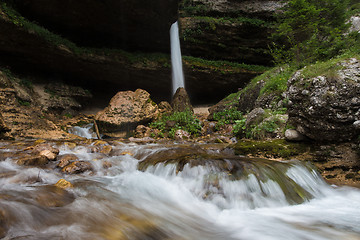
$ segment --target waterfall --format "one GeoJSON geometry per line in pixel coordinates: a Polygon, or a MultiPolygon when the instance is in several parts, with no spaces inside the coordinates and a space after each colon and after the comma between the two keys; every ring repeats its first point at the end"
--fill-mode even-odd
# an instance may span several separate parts
{"type": "Polygon", "coordinates": [[[184,78],[182,66],[182,60],[180,46],[180,45],[178,23],[179,22],[175,22],[171,27],[170,30],[171,50],[172,75],[172,79],[173,93],[174,94],[179,87],[183,87],[184,89],[184,78]]]}

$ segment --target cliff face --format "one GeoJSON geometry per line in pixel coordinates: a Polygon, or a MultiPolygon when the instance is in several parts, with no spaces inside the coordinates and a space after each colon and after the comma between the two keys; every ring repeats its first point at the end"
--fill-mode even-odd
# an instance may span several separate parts
{"type": "MultiPolygon", "coordinates": [[[[62,81],[68,84],[82,87],[91,90],[95,99],[94,102],[107,101],[118,91],[127,90],[146,89],[155,101],[171,100],[171,79],[169,33],[170,25],[177,19],[178,0],[158,0],[154,1],[136,0],[110,0],[94,1],[86,0],[78,1],[66,0],[62,1],[30,0],[12,0],[6,5],[0,2],[0,67],[4,67],[23,76],[50,82],[62,81]],[[19,13],[12,10],[11,6],[16,9],[19,13]]],[[[246,84],[253,77],[264,71],[264,69],[253,69],[239,64],[235,66],[216,60],[229,60],[241,62],[266,64],[270,61],[265,53],[251,46],[266,46],[263,28],[255,28],[236,20],[236,6],[208,8],[204,13],[217,18],[192,16],[179,19],[183,26],[182,37],[188,36],[182,47],[184,54],[217,61],[203,61],[199,59],[183,59],[186,87],[193,103],[215,102],[246,84]],[[186,34],[203,25],[203,33],[198,39],[186,34]],[[219,19],[222,13],[233,18],[219,19]],[[203,43],[199,44],[200,38],[203,43]]],[[[270,12],[256,11],[248,15],[257,17],[260,13],[270,18],[270,12]]],[[[223,6],[225,1],[215,1],[223,6]]],[[[198,1],[202,5],[211,3],[198,1]]],[[[259,26],[264,22],[259,20],[259,26]]]]}
{"type": "Polygon", "coordinates": [[[57,33],[81,46],[116,48],[132,51],[148,51],[153,52],[158,51],[165,52],[169,52],[169,39],[168,32],[171,24],[177,20],[178,6],[178,0],[104,0],[100,1],[88,0],[14,0],[15,7],[23,16],[32,21],[35,21],[41,25],[57,33]]]}
{"type": "Polygon", "coordinates": [[[250,1],[220,0],[212,0],[208,1],[202,0],[190,0],[182,2],[180,15],[182,44],[183,54],[210,59],[219,59],[246,63],[248,64],[271,65],[271,57],[268,50],[269,41],[268,38],[271,32],[271,23],[273,20],[273,15],[284,5],[279,1],[270,1],[266,0],[250,1]]]}

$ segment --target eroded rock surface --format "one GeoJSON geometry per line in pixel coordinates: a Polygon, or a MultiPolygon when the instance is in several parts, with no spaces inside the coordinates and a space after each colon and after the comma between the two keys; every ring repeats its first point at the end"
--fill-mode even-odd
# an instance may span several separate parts
{"type": "Polygon", "coordinates": [[[346,141],[351,140],[359,136],[360,130],[356,124],[360,119],[360,60],[353,58],[339,64],[339,68],[333,76],[319,76],[311,78],[304,78],[301,70],[295,73],[293,77],[288,80],[288,95],[291,103],[288,109],[289,115],[289,122],[296,127],[297,131],[312,139],[320,141],[346,141]]]}
{"type": "Polygon", "coordinates": [[[131,131],[136,129],[137,126],[141,124],[145,124],[156,118],[158,114],[158,108],[156,104],[151,100],[149,93],[141,89],[137,89],[135,92],[131,91],[126,91],[118,92],[110,101],[109,105],[105,109],[101,111],[96,114],[95,118],[98,124],[100,132],[110,136],[115,136],[122,137],[131,131]]]}

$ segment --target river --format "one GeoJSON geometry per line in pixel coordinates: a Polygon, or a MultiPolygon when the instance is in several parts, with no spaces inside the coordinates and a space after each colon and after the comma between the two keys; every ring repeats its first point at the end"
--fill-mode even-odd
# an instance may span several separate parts
{"type": "Polygon", "coordinates": [[[93,170],[78,174],[66,174],[55,168],[53,163],[43,168],[20,166],[15,163],[16,156],[27,146],[34,144],[34,141],[20,142],[0,142],[0,184],[0,236],[4,239],[139,239],[210,240],[214,239],[267,240],[329,240],[360,239],[360,192],[357,188],[329,186],[310,163],[296,160],[282,162],[236,156],[230,150],[219,144],[141,144],[112,141],[107,142],[112,148],[110,155],[94,150],[97,146],[95,140],[70,144],[63,142],[51,142],[52,145],[60,150],[58,157],[68,154],[75,154],[80,160],[92,162],[93,170]],[[74,185],[70,188],[64,189],[53,186],[61,179],[65,179],[74,185]]]}

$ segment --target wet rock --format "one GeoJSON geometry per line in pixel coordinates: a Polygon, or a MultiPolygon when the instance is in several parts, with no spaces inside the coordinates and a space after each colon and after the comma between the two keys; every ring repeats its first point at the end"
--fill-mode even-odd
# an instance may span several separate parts
{"type": "Polygon", "coordinates": [[[45,207],[62,207],[71,203],[74,201],[74,195],[69,192],[65,190],[65,188],[72,187],[70,183],[63,179],[59,181],[63,180],[66,182],[61,182],[65,185],[61,185],[59,182],[54,186],[44,186],[37,189],[31,193],[32,196],[40,206],[45,207]]]}
{"type": "Polygon", "coordinates": [[[49,144],[43,143],[45,144],[39,144],[33,147],[33,151],[35,152],[39,152],[39,153],[45,150],[46,150],[56,155],[56,157],[59,153],[60,152],[59,149],[53,147],[49,144]]]}
{"type": "Polygon", "coordinates": [[[105,161],[104,161],[102,165],[103,168],[106,169],[113,167],[112,166],[111,162],[105,161]]]}
{"type": "Polygon", "coordinates": [[[62,168],[68,165],[73,161],[78,160],[78,157],[76,155],[72,154],[65,154],[67,155],[63,155],[59,157],[59,164],[58,162],[57,167],[62,168]]]}
{"type": "Polygon", "coordinates": [[[41,156],[45,156],[47,159],[51,161],[56,160],[57,155],[49,150],[44,150],[39,153],[41,156]]]}
{"type": "Polygon", "coordinates": [[[141,143],[150,143],[155,142],[155,139],[151,138],[152,137],[148,137],[138,138],[131,137],[128,139],[130,142],[141,143]]]}
{"type": "Polygon", "coordinates": [[[16,162],[17,162],[18,165],[31,166],[41,166],[45,165],[50,161],[47,158],[47,157],[40,155],[27,155],[29,156],[19,158],[16,162]]]}
{"type": "Polygon", "coordinates": [[[86,171],[92,171],[93,169],[93,168],[90,162],[84,161],[76,161],[66,166],[62,169],[62,172],[70,174],[75,174],[82,173],[86,171]]]}
{"type": "Polygon", "coordinates": [[[104,146],[103,147],[100,151],[100,153],[107,154],[107,155],[110,154],[111,150],[112,152],[112,146],[108,145],[104,146]]]}
{"type": "Polygon", "coordinates": [[[296,127],[297,131],[313,140],[328,142],[350,141],[360,135],[360,130],[357,126],[356,122],[360,120],[360,104],[359,100],[360,92],[360,62],[357,58],[352,58],[339,63],[341,69],[337,71],[335,75],[327,76],[319,76],[311,78],[305,78],[302,74],[302,70],[295,73],[288,81],[288,94],[289,100],[293,103],[288,107],[289,119],[289,123],[296,127]]]}
{"type": "Polygon", "coordinates": [[[300,133],[296,130],[292,129],[287,129],[285,132],[285,139],[289,141],[301,141],[305,140],[305,136],[300,133]]]}
{"type": "Polygon", "coordinates": [[[54,186],[64,189],[71,188],[73,187],[73,184],[70,182],[64,179],[60,179],[54,186]]]}
{"type": "Polygon", "coordinates": [[[137,89],[135,92],[131,91],[127,91],[119,92],[111,99],[109,105],[105,109],[101,111],[96,114],[95,118],[98,124],[100,132],[109,136],[124,137],[132,131],[139,125],[148,123],[156,118],[158,114],[158,108],[156,104],[151,100],[149,93],[141,89],[137,89]]]}
{"type": "Polygon", "coordinates": [[[193,113],[193,108],[190,102],[189,96],[184,88],[178,88],[176,92],[173,97],[173,99],[171,103],[172,109],[173,107],[173,112],[180,112],[189,111],[193,113]]]}

